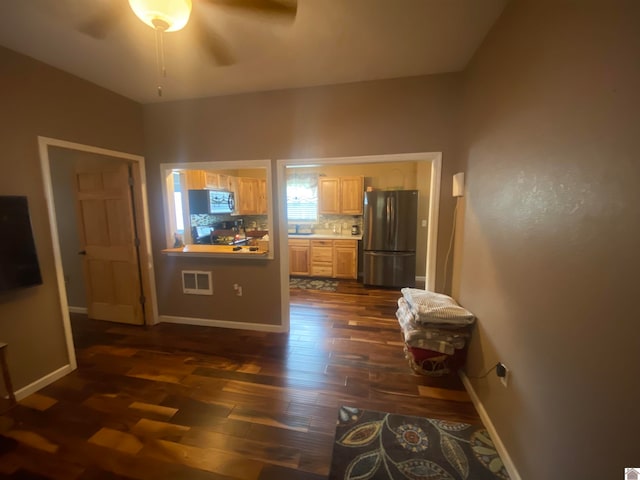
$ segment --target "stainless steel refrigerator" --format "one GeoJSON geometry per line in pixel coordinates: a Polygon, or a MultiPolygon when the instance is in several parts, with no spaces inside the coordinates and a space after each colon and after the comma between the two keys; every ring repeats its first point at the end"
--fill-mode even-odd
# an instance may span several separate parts
{"type": "Polygon", "coordinates": [[[364,209],[363,254],[364,261],[363,274],[363,284],[368,285],[398,287],[415,287],[416,254],[417,215],[418,211],[418,190],[396,190],[394,191],[377,191],[365,192],[364,209]]]}

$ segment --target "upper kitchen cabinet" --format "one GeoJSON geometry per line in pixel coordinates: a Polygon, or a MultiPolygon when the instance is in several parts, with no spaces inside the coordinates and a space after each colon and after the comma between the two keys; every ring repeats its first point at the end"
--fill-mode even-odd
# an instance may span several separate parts
{"type": "Polygon", "coordinates": [[[202,170],[186,170],[184,173],[185,185],[188,190],[194,190],[205,189],[206,187],[205,172],[202,170]]]}
{"type": "Polygon", "coordinates": [[[266,191],[266,180],[258,178],[239,177],[236,183],[236,210],[234,213],[238,215],[247,215],[266,214],[267,210],[266,191]]]}
{"type": "Polygon", "coordinates": [[[318,212],[321,214],[340,214],[340,178],[320,177],[318,183],[318,212]]]}
{"type": "Polygon", "coordinates": [[[224,174],[219,174],[215,172],[202,170],[185,170],[186,189],[193,190],[209,189],[218,190],[229,190],[229,176],[224,174]]]}
{"type": "Polygon", "coordinates": [[[320,214],[339,214],[362,215],[363,211],[364,176],[350,176],[348,177],[320,177],[318,183],[318,210],[320,214]]]}
{"type": "Polygon", "coordinates": [[[360,176],[355,176],[351,177],[340,177],[340,186],[341,200],[340,202],[342,214],[359,215],[363,214],[364,177],[360,176]]]}

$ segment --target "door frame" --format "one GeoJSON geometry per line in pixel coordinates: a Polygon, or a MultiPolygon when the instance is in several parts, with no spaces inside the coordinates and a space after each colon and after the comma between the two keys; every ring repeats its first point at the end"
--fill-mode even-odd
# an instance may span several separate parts
{"type": "Polygon", "coordinates": [[[151,309],[151,323],[145,317],[145,324],[156,324],[158,317],[158,310],[151,242],[147,193],[146,173],[144,157],[137,155],[48,137],[38,136],[38,144],[45,198],[47,206],[53,247],[54,260],[58,289],[69,363],[73,370],[77,368],[74,345],[73,341],[61,253],[51,175],[51,162],[49,156],[49,147],[57,147],[101,155],[119,160],[123,159],[136,163],[140,176],[140,185],[134,185],[137,197],[142,199],[142,203],[136,212],[140,215],[138,225],[144,229],[146,241],[141,246],[145,248],[148,262],[141,274],[147,277],[146,281],[150,291],[144,293],[150,301],[148,305],[151,309]]]}
{"type": "Polygon", "coordinates": [[[416,162],[425,161],[430,162],[431,170],[429,189],[429,202],[426,259],[426,275],[425,288],[435,292],[436,278],[437,244],[442,167],[442,152],[420,152],[414,153],[374,155],[362,156],[314,158],[284,159],[277,159],[278,226],[281,293],[282,331],[289,331],[290,321],[289,268],[287,219],[285,214],[286,206],[286,166],[315,165],[332,165],[341,164],[346,165],[401,162],[416,162]]]}

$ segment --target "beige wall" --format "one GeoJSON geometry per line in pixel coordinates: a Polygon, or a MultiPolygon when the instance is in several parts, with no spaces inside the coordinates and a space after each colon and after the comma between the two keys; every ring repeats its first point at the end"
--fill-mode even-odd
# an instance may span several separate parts
{"type": "Polygon", "coordinates": [[[74,188],[75,157],[71,151],[62,148],[50,147],[49,153],[51,180],[56,211],[56,222],[68,304],[71,307],[87,308],[86,288],[84,279],[82,258],[77,252],[82,250],[78,226],[78,218],[76,208],[76,198],[74,188]]]}
{"type": "MultiPolygon", "coordinates": [[[[451,74],[303,89],[267,92],[148,105],[144,106],[150,204],[159,206],[161,199],[159,164],[172,162],[262,159],[336,157],[413,152],[443,152],[443,178],[445,183],[455,171],[457,120],[460,92],[460,76],[451,74]]],[[[278,236],[274,231],[276,260],[257,264],[215,260],[191,260],[162,256],[156,248],[155,257],[160,313],[246,322],[279,323],[280,316],[278,236]],[[179,288],[179,270],[195,265],[211,270],[219,283],[213,297],[197,298],[183,296],[179,288]],[[233,294],[232,283],[243,284],[244,295],[242,303],[233,294]]],[[[439,228],[439,245],[446,244],[450,233],[453,202],[448,193],[443,195],[441,203],[442,213],[439,228]]],[[[156,211],[152,216],[152,238],[155,245],[161,245],[165,236],[162,212],[156,211]]],[[[438,273],[441,274],[444,261],[443,254],[438,256],[438,273]]]]}
{"type": "Polygon", "coordinates": [[[65,365],[67,358],[53,258],[53,250],[38,152],[37,135],[44,136],[134,153],[142,153],[142,112],[140,106],[120,96],[19,54],[0,47],[0,145],[2,145],[0,185],[0,194],[27,195],[29,202],[36,245],[44,282],[43,285],[5,294],[0,297],[0,341],[9,343],[8,358],[15,389],[19,389],[65,365]]]}
{"type": "Polygon", "coordinates": [[[507,390],[493,376],[472,382],[524,479],[619,478],[626,466],[638,464],[640,421],[640,335],[637,310],[640,232],[640,163],[637,156],[640,149],[640,1],[518,1],[512,1],[476,55],[467,74],[466,127],[467,192],[456,282],[461,303],[478,315],[479,325],[470,349],[468,371],[477,376],[498,361],[504,361],[514,374],[507,390]]]}

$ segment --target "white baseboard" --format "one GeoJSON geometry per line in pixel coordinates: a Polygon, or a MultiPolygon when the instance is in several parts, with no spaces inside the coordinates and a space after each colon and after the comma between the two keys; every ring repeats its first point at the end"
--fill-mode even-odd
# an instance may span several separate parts
{"type": "Polygon", "coordinates": [[[80,307],[70,306],[69,305],[68,310],[71,313],[86,314],[89,312],[88,311],[87,307],[80,307]]]}
{"type": "Polygon", "coordinates": [[[489,433],[496,449],[501,458],[506,469],[510,476],[511,480],[522,480],[512,460],[498,434],[487,412],[475,391],[469,379],[461,369],[459,375],[485,427],[489,433]]]}
{"type": "Polygon", "coordinates": [[[68,364],[50,373],[26,386],[14,392],[16,399],[20,400],[36,392],[52,383],[70,373],[75,369],[72,366],[68,364]]]}
{"type": "Polygon", "coordinates": [[[176,316],[160,315],[159,318],[159,322],[182,324],[190,325],[214,327],[234,329],[261,331],[281,333],[286,332],[286,328],[281,325],[273,325],[253,323],[246,323],[222,320],[204,319],[192,317],[180,317],[176,316]]]}

